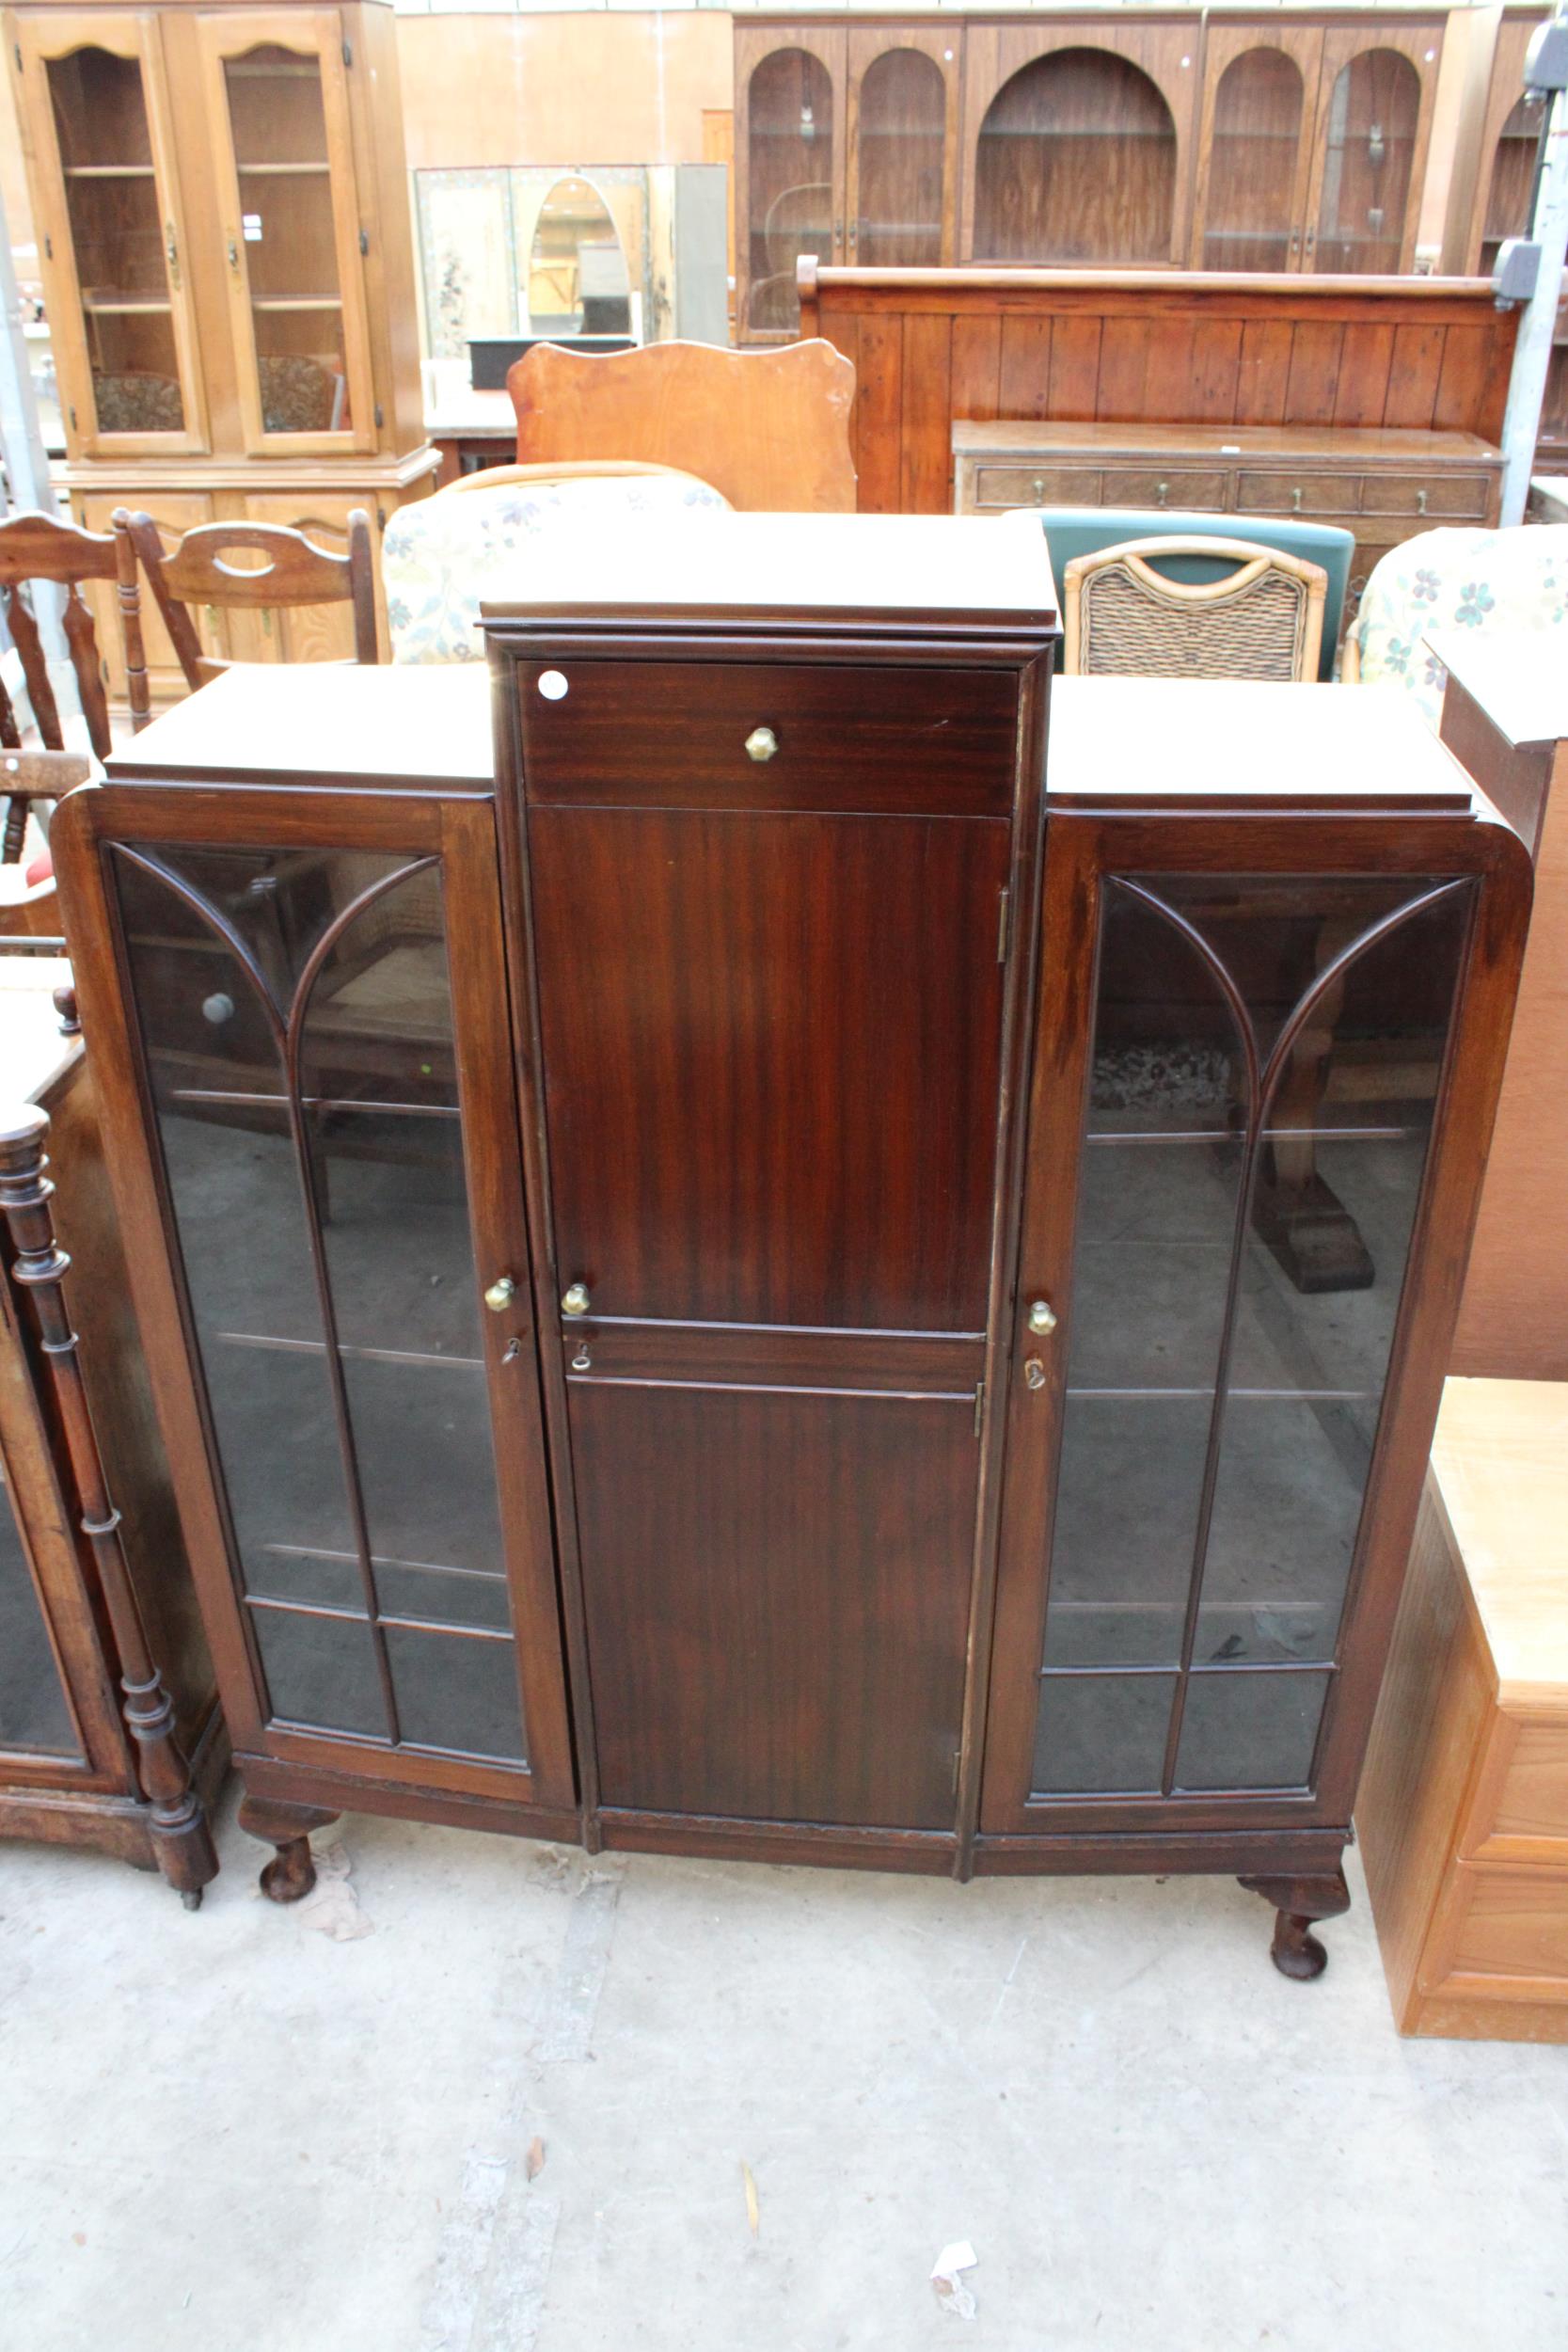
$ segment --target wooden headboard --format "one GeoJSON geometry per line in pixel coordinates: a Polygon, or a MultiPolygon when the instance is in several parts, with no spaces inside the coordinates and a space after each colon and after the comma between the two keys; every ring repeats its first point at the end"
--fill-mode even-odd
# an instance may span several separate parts
{"type": "Polygon", "coordinates": [[[950,427],[956,419],[1039,418],[1122,422],[1397,426],[1466,431],[1498,440],[1519,314],[1497,310],[1486,279],[1279,276],[1161,271],[825,268],[804,256],[800,266],[802,337],[822,336],[853,362],[858,375],[852,436],[862,511],[946,512],[951,506],[950,427]]]}

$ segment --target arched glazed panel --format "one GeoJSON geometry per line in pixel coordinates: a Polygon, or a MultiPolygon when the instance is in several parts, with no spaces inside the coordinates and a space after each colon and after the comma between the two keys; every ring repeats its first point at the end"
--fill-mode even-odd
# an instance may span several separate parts
{"type": "Polygon", "coordinates": [[[1338,73],[1330,99],[1314,262],[1316,271],[1390,275],[1399,271],[1404,242],[1421,99],[1420,78],[1411,59],[1393,50],[1369,49],[1353,57],[1338,73]]]}
{"type": "Polygon", "coordinates": [[[1202,264],[1206,269],[1280,271],[1291,265],[1294,188],[1306,98],[1303,77],[1295,60],[1280,49],[1260,45],[1230,60],[1215,91],[1205,208],[1202,264]]]}
{"type": "Polygon", "coordinates": [[[796,261],[806,252],[831,262],[833,248],[833,87],[829,70],[820,58],[804,50],[789,48],[770,52],[752,70],[748,82],[749,326],[755,331],[789,330],[799,324],[796,261]]]}
{"type": "Polygon", "coordinates": [[[1085,47],[1063,50],[1032,61],[1012,76],[994,98],[981,124],[975,174],[974,259],[1053,264],[1168,260],[1174,225],[1178,134],[1170,110],[1155,82],[1136,66],[1111,52],[1085,47]]]}
{"type": "Polygon", "coordinates": [[[858,209],[852,231],[855,261],[865,266],[935,266],[942,259],[946,84],[941,68],[932,56],[912,49],[893,48],[873,59],[861,80],[857,134],[858,209]]]}

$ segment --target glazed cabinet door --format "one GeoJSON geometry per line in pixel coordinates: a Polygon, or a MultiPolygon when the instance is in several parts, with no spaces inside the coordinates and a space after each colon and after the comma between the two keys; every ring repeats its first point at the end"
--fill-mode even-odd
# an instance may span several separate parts
{"type": "Polygon", "coordinates": [[[237,1751],[404,1786],[569,1805],[572,1794],[512,1090],[505,1050],[503,959],[490,807],[345,795],[301,811],[297,795],[132,787],[77,796],[65,827],[63,876],[109,1108],[122,1140],[120,1206],[158,1400],[237,1751]]]}
{"type": "Polygon", "coordinates": [[[941,266],[954,259],[956,210],[961,26],[925,28],[907,26],[891,31],[856,26],[847,33],[847,183],[846,206],[846,258],[851,266],[941,266]]]}
{"type": "Polygon", "coordinates": [[[1198,150],[1192,263],[1197,269],[1278,273],[1302,267],[1316,101],[1323,38],[1320,27],[1289,23],[1238,24],[1219,20],[1209,24],[1204,50],[1205,82],[1198,150]]]}
{"type": "Polygon", "coordinates": [[[976,1431],[991,1262],[1004,977],[997,943],[1008,867],[1017,680],[1011,674],[593,660],[517,664],[553,1257],[539,1311],[558,1331],[602,1806],[610,1812],[953,1834],[981,1453],[976,1431]]]}
{"type": "Polygon", "coordinates": [[[785,342],[799,335],[796,259],[810,252],[826,263],[844,259],[846,33],[841,24],[795,27],[738,25],[736,32],[736,220],[741,279],[737,299],[744,342],[785,342]]]}
{"type": "Polygon", "coordinates": [[[13,62],[39,216],[37,227],[73,455],[154,457],[205,451],[208,441],[174,135],[156,17],[151,13],[50,9],[17,20],[13,62]]]}
{"type": "Polygon", "coordinates": [[[1304,266],[1311,271],[1357,275],[1396,274],[1412,269],[1443,35],[1441,22],[1390,22],[1376,28],[1332,25],[1324,31],[1304,266]]]}
{"type": "Polygon", "coordinates": [[[208,117],[216,165],[224,268],[246,449],[259,456],[337,454],[375,449],[378,437],[362,262],[371,228],[362,218],[348,96],[343,23],[336,9],[215,12],[198,21],[208,117]]]}
{"type": "Polygon", "coordinates": [[[1467,1229],[1464,1205],[1438,1206],[1473,1138],[1443,1159],[1444,1112],[1465,1094],[1465,996],[1482,884],[1434,843],[1426,871],[1344,870],[1381,850],[1272,827],[1251,871],[1205,869],[1199,827],[1185,828],[1173,863],[1152,823],[1128,834],[1056,819],[1049,850],[1045,937],[1082,942],[1082,954],[1046,968],[1039,1039],[1071,1041],[1040,1061],[1031,1114],[984,1823],[987,1832],[1203,1830],[1348,1818],[1383,1638],[1402,1569],[1430,1430],[1399,1452],[1395,1413],[1407,1363],[1436,1400],[1467,1229]],[[1418,1256],[1426,1219],[1441,1279],[1418,1256]]]}

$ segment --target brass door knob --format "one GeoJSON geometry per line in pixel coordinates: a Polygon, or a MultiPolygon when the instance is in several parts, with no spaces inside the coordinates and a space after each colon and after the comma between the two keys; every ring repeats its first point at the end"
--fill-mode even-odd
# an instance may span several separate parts
{"type": "Polygon", "coordinates": [[[587,1314],[590,1305],[590,1293],[582,1282],[574,1282],[565,1292],[562,1300],[562,1311],[567,1316],[578,1317],[587,1314]]]}
{"type": "Polygon", "coordinates": [[[485,1305],[490,1311],[499,1314],[505,1311],[515,1295],[516,1285],[513,1278],[508,1275],[498,1279],[485,1289],[483,1295],[485,1305]]]}
{"type": "Polygon", "coordinates": [[[1042,1335],[1049,1335],[1056,1328],[1058,1318],[1051,1305],[1045,1299],[1036,1299],[1030,1306],[1028,1317],[1028,1327],[1031,1331],[1042,1335]]]}
{"type": "Polygon", "coordinates": [[[766,762],[774,756],[778,749],[778,739],[771,727],[758,726],[752,730],[746,739],[744,747],[750,758],[756,762],[766,762]]]}

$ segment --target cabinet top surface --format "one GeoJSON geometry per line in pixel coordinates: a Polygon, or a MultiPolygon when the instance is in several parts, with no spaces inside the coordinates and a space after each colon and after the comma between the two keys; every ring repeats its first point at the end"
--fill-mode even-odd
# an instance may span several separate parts
{"type": "Polygon", "coordinates": [[[679,619],[724,625],[739,620],[816,621],[832,629],[867,620],[884,628],[967,623],[1055,635],[1055,593],[1042,534],[1032,517],[723,513],[695,512],[673,532],[666,517],[619,517],[590,530],[578,520],[547,529],[528,543],[528,596],[484,601],[481,613],[493,624],[546,619],[679,619]]]}
{"type": "Polygon", "coordinates": [[[1568,677],[1553,660],[1542,657],[1556,644],[1532,631],[1514,631],[1488,637],[1471,630],[1447,629],[1431,633],[1424,642],[1514,747],[1568,739],[1568,677]]]}
{"type": "Polygon", "coordinates": [[[1568,1708],[1568,1383],[1451,1378],[1447,1382],[1433,1453],[1433,1474],[1446,1509],[1504,1695],[1568,1708]]]}
{"type": "Polygon", "coordinates": [[[1287,455],[1293,459],[1324,458],[1342,466],[1349,462],[1500,463],[1500,452],[1492,444],[1467,433],[1393,428],[1289,427],[1269,425],[1132,424],[1012,420],[980,422],[959,420],[952,426],[952,447],[956,456],[1031,456],[1043,453],[1086,453],[1101,457],[1112,453],[1171,453],[1241,458],[1287,455]]]}
{"type": "Polygon", "coordinates": [[[1243,681],[1062,677],[1053,683],[1047,759],[1048,798],[1053,805],[1105,805],[1120,803],[1223,803],[1460,812],[1485,805],[1462,767],[1399,694],[1372,689],[1243,681]]]}
{"type": "Polygon", "coordinates": [[[363,667],[336,663],[235,666],[173,707],[115,751],[105,765],[109,779],[204,780],[235,785],[278,779],[489,790],[494,770],[487,670],[477,663],[363,667]]]}

